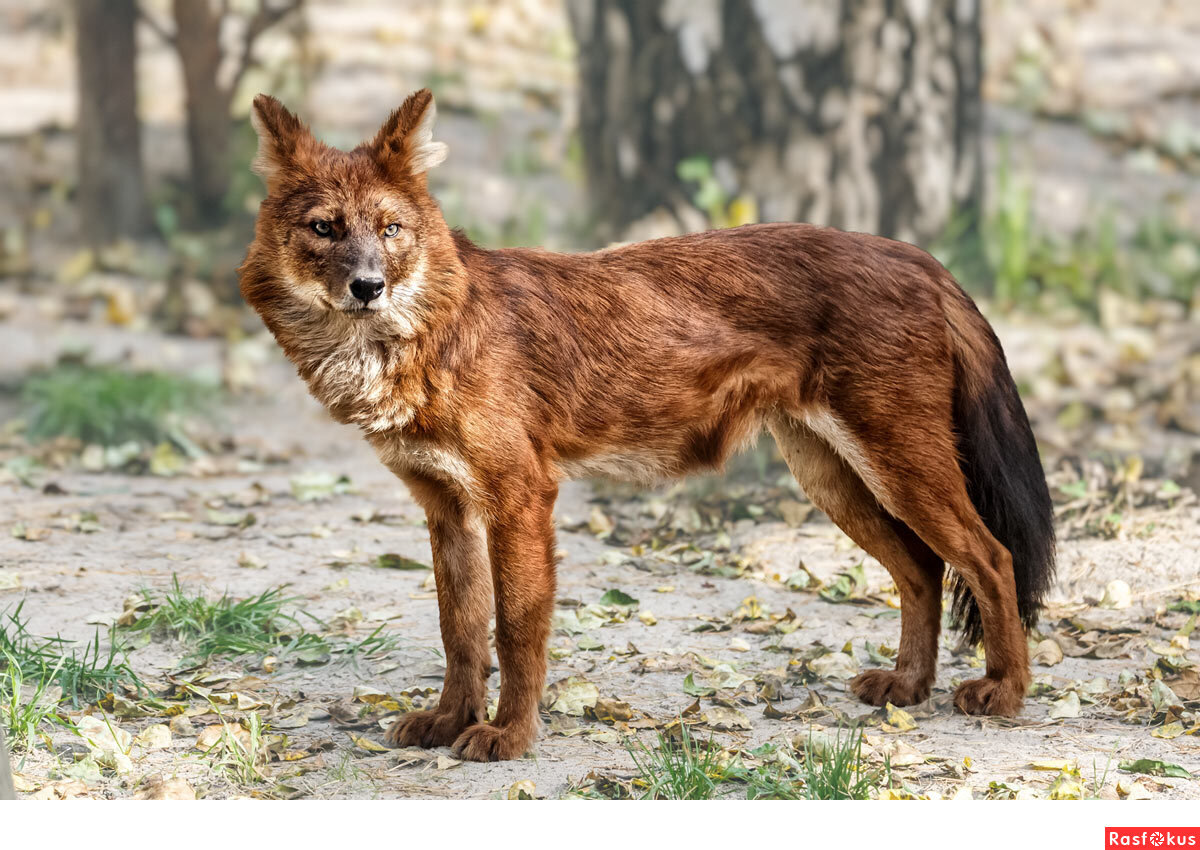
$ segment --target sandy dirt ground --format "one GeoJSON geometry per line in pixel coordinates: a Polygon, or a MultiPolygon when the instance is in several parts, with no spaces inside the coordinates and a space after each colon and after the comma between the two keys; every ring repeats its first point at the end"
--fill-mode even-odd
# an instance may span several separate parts
{"type": "MultiPolygon", "coordinates": [[[[157,775],[201,796],[490,798],[524,791],[538,797],[639,793],[627,741],[647,742],[678,718],[749,766],[809,740],[855,722],[865,728],[867,761],[892,766],[891,793],[898,796],[1200,798],[1200,698],[1187,604],[1200,598],[1200,419],[1182,422],[1178,401],[1200,398],[1196,320],[1114,299],[1100,306],[1097,327],[1051,315],[998,328],[1047,453],[1060,511],[1059,581],[1035,636],[1035,683],[1024,715],[1013,721],[963,717],[950,704],[956,682],[981,674],[982,659],[946,632],[933,699],[901,714],[858,704],[844,684],[855,671],[888,664],[900,633],[890,578],[794,491],[778,468],[651,491],[581,481],[564,485],[557,512],[562,555],[543,733],[528,758],[492,766],[458,762],[450,751],[385,751],[382,731],[400,712],[436,701],[443,666],[431,571],[379,567],[431,561],[421,512],[353,430],[332,424],[267,341],[249,361],[252,388],[229,402],[214,428],[225,440],[172,475],[134,474],[83,461],[77,448],[30,470],[17,429],[0,427],[0,616],[19,606],[31,632],[86,641],[121,616],[131,595],[166,592],[177,579],[188,592],[243,599],[282,586],[331,638],[359,641],[380,628],[395,649],[355,661],[251,656],[186,667],[187,645],[167,640],[130,644],[129,663],[164,699],[156,706],[118,694],[103,706],[63,711],[76,727],[113,724],[119,759],[62,726],[44,725],[45,744],[15,754],[23,795],[110,797],[175,793],[157,775]],[[271,758],[254,778],[232,776],[211,742],[222,720],[266,723],[271,758]],[[1144,759],[1193,777],[1136,774],[1119,766],[1144,759]]],[[[582,184],[563,175],[576,93],[562,4],[532,0],[478,19],[472,3],[411,3],[403,25],[382,26],[394,3],[310,3],[308,42],[319,77],[299,104],[334,142],[357,142],[408,89],[432,84],[444,108],[439,130],[453,150],[437,189],[453,224],[502,230],[544,212],[547,245],[573,245],[570,211],[582,205],[582,184]]],[[[1195,75],[1195,7],[1154,1],[1133,16],[1116,0],[1088,4],[1057,0],[1036,4],[988,3],[987,155],[1029,169],[1039,222],[1069,233],[1099,207],[1155,213],[1175,197],[1196,218],[1196,174],[1175,167],[1178,129],[1195,118],[1195,99],[1177,96],[1195,75]]],[[[0,281],[0,390],[68,350],[89,349],[91,360],[220,376],[233,354],[220,340],[169,337],[144,329],[154,287],[118,274],[95,274],[70,294],[94,320],[73,322],[51,277],[69,278],[69,192],[56,190],[74,163],[70,133],[34,129],[71,126],[74,109],[69,32],[50,25],[38,33],[0,32],[0,221],[30,218],[32,279],[23,288],[0,281]],[[133,326],[104,324],[105,294],[130,300],[133,326]]],[[[158,180],[185,170],[177,61],[167,46],[143,37],[141,67],[147,172],[158,180]]],[[[287,34],[264,40],[268,68],[291,67],[287,34]]],[[[246,86],[291,92],[296,81],[266,69],[246,86]]],[[[12,394],[0,391],[0,426],[20,414],[12,394]]],[[[24,19],[27,4],[0,0],[2,13],[24,19]]]]}
{"type": "MultiPolygon", "coordinates": [[[[1186,615],[1162,608],[1197,587],[1198,512],[1193,502],[1143,517],[1148,533],[1062,540],[1053,602],[1034,641],[1050,637],[1064,652],[1039,653],[1034,693],[1019,720],[972,718],[953,712],[951,692],[956,681],[978,675],[981,659],[946,635],[933,699],[899,716],[860,704],[847,691],[844,677],[886,661],[899,639],[898,603],[886,573],[777,478],[778,468],[746,486],[715,480],[655,491],[577,482],[564,486],[557,513],[562,562],[548,682],[566,681],[530,756],[502,764],[457,763],[450,751],[382,750],[383,731],[401,709],[434,701],[442,670],[436,601],[430,571],[381,568],[378,556],[396,554],[428,565],[431,555],[421,512],[354,431],[331,422],[280,358],[272,354],[260,368],[263,393],[228,409],[221,426],[231,449],[173,477],[53,469],[0,485],[0,572],[6,579],[0,610],[22,601],[31,631],[85,640],[121,613],[127,596],[177,581],[194,591],[242,598],[282,585],[313,615],[359,638],[381,626],[401,647],[383,656],[305,666],[282,655],[274,672],[265,672],[262,657],[212,661],[203,671],[177,671],[185,647],[160,640],[129,652],[132,665],[147,682],[206,681],[230,721],[254,713],[287,739],[259,782],[234,782],[195,746],[207,727],[220,721],[207,702],[193,698],[169,741],[129,747],[130,764],[75,784],[64,771],[89,748],[64,727],[47,730],[53,746],[17,755],[25,793],[122,797],[137,793],[154,774],[183,779],[203,796],[506,797],[515,783],[531,781],[539,798],[612,790],[634,775],[625,740],[682,718],[730,752],[746,754],[764,742],[800,739],[854,720],[864,725],[871,758],[890,757],[894,786],[919,795],[1046,796],[1066,765],[1091,794],[1200,798],[1198,779],[1137,775],[1118,770],[1118,763],[1153,758],[1200,775],[1194,692],[1181,688],[1178,707],[1155,711],[1146,697],[1163,659],[1186,660],[1186,615]],[[795,585],[801,567],[828,587],[864,561],[863,583],[841,604],[795,585]],[[1113,578],[1131,586],[1130,606],[1115,610],[1097,605],[1113,578]],[[303,486],[340,477],[350,482],[318,500],[301,500],[303,486]],[[621,609],[598,604],[613,588],[638,601],[621,609]],[[711,528],[702,518],[713,503],[736,506],[711,528]],[[675,535],[672,547],[639,544],[655,535],[675,535]],[[1175,737],[1158,737],[1171,721],[1183,724],[1175,737]],[[6,531],[38,529],[21,540],[6,531]],[[754,510],[760,496],[772,509],[754,510]]],[[[48,359],[74,332],[69,324],[42,325],[32,316],[6,330],[4,360],[16,374],[48,359]]],[[[220,367],[218,344],[145,334],[136,337],[134,361],[175,368],[220,367]]],[[[99,360],[129,344],[130,336],[91,326],[85,331],[99,360]]],[[[122,716],[118,705],[110,721],[132,735],[169,718],[122,716]]]]}

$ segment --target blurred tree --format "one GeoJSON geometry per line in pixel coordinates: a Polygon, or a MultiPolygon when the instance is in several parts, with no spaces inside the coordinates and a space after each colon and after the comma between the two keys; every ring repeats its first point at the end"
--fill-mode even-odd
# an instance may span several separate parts
{"type": "Polygon", "coordinates": [[[580,126],[590,193],[604,238],[619,238],[635,221],[665,208],[686,230],[696,227],[698,207],[719,224],[749,220],[805,220],[927,244],[954,225],[972,232],[981,199],[981,34],[979,0],[568,0],[581,71],[580,126]]]}
{"type": "Polygon", "coordinates": [[[135,237],[147,233],[150,221],[144,190],[139,123],[136,108],[135,47],[136,0],[74,0],[78,86],[77,154],[78,170],[78,207],[82,235],[94,249],[121,237],[135,237]]]}
{"type": "Polygon", "coordinates": [[[174,46],[180,58],[185,90],[191,192],[196,223],[201,226],[217,226],[226,219],[225,203],[231,181],[232,102],[239,83],[253,63],[253,47],[260,36],[300,7],[302,0],[284,0],[274,3],[258,0],[253,12],[244,22],[241,44],[228,73],[221,75],[226,57],[222,45],[222,29],[232,17],[229,0],[173,0],[172,6],[175,28],[172,33],[143,10],[144,19],[163,38],[174,46]]]}

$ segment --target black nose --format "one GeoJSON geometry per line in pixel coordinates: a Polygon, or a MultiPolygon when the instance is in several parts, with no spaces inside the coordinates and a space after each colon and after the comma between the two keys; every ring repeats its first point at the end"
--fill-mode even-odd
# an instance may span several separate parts
{"type": "Polygon", "coordinates": [[[365,304],[380,296],[384,289],[385,285],[383,277],[378,277],[357,278],[350,285],[350,290],[354,297],[360,300],[365,304]]]}

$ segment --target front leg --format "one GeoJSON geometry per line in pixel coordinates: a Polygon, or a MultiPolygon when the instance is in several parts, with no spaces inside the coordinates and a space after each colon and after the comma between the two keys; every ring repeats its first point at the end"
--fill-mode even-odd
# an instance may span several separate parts
{"type": "Polygon", "coordinates": [[[430,479],[415,480],[409,477],[408,483],[413,495],[426,510],[437,590],[441,632],[445,651],[446,669],[441,695],[436,709],[411,712],[402,716],[387,730],[386,739],[394,746],[447,747],[454,743],[465,728],[486,718],[486,681],[490,671],[490,654],[487,641],[491,602],[491,591],[484,525],[463,504],[455,490],[430,479]]]}
{"type": "Polygon", "coordinates": [[[494,722],[470,726],[454,744],[463,758],[479,761],[515,759],[525,753],[534,740],[539,723],[538,704],[545,682],[547,644],[555,595],[554,534],[552,512],[557,493],[557,484],[533,476],[523,482],[513,484],[498,494],[489,513],[488,534],[496,608],[496,643],[500,666],[500,701],[494,722]]]}

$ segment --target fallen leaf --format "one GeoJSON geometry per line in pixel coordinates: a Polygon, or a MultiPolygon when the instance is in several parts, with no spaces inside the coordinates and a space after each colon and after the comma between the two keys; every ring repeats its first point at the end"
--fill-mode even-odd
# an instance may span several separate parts
{"type": "Polygon", "coordinates": [[[377,557],[374,562],[375,566],[382,568],[408,571],[423,570],[430,570],[430,566],[419,561],[394,553],[386,553],[377,557]]]}
{"type": "Polygon", "coordinates": [[[319,501],[329,499],[336,495],[346,494],[352,490],[351,479],[345,475],[336,476],[330,473],[317,471],[307,471],[292,477],[290,481],[290,487],[293,497],[298,501],[302,502],[319,501]]]}
{"type": "Polygon", "coordinates": [[[84,782],[76,779],[70,779],[51,783],[34,794],[32,799],[39,800],[61,800],[70,799],[87,794],[88,788],[84,782]]]}
{"type": "Polygon", "coordinates": [[[356,735],[352,733],[347,733],[355,746],[367,752],[377,753],[390,752],[389,748],[370,739],[364,736],[356,735]]]}
{"type": "Polygon", "coordinates": [[[1182,723],[1178,721],[1172,721],[1161,726],[1151,729],[1150,736],[1166,740],[1171,740],[1184,734],[1185,729],[1182,723]]]}
{"type": "Polygon", "coordinates": [[[580,676],[572,676],[549,685],[543,698],[543,704],[552,712],[582,717],[587,709],[596,707],[599,698],[599,690],[595,684],[580,676]]]}
{"type": "Polygon", "coordinates": [[[1132,600],[1132,594],[1130,586],[1125,582],[1119,579],[1114,579],[1107,584],[1102,598],[1099,604],[1101,608],[1116,609],[1122,609],[1130,607],[1132,600]]]}
{"type": "Polygon", "coordinates": [[[1051,784],[1047,794],[1049,800],[1078,800],[1083,799],[1085,792],[1084,786],[1076,772],[1064,770],[1051,784]]]}
{"type": "Polygon", "coordinates": [[[1181,707],[1181,702],[1179,698],[1172,690],[1169,686],[1160,680],[1156,679],[1152,684],[1150,693],[1151,701],[1151,706],[1156,713],[1164,712],[1173,707],[1177,706],[1181,707]]]}
{"type": "Polygon", "coordinates": [[[1139,759],[1134,761],[1124,761],[1119,763],[1119,769],[1127,772],[1140,774],[1188,779],[1192,778],[1192,774],[1180,765],[1152,759],[1139,759]]]}
{"type": "Polygon", "coordinates": [[[404,610],[397,606],[392,606],[384,608],[368,611],[365,615],[365,620],[374,622],[383,622],[396,619],[403,618],[404,610]]]}
{"type": "Polygon", "coordinates": [[[168,748],[172,743],[172,734],[170,728],[164,724],[154,724],[143,729],[134,737],[133,742],[146,750],[156,750],[168,748]]]}
{"type": "Polygon", "coordinates": [[[27,526],[23,523],[18,523],[12,527],[12,536],[15,538],[35,542],[47,539],[50,535],[50,529],[37,527],[27,526]]]}
{"type": "Polygon", "coordinates": [[[239,556],[237,563],[239,567],[250,569],[264,569],[268,566],[266,561],[252,554],[243,551],[239,556]]]}
{"type": "Polygon", "coordinates": [[[607,723],[622,722],[632,719],[632,709],[629,703],[617,699],[599,698],[590,712],[597,720],[607,723]]]}
{"type": "Polygon", "coordinates": [[[235,512],[221,511],[209,509],[206,513],[206,520],[209,524],[244,529],[254,525],[257,521],[255,514],[248,512],[243,514],[235,512]]]}
{"type": "Polygon", "coordinates": [[[709,685],[700,685],[695,682],[693,673],[688,673],[683,684],[683,692],[691,696],[702,697],[710,696],[716,693],[716,688],[709,685]]]}
{"type": "Polygon", "coordinates": [[[1046,666],[1053,666],[1058,664],[1063,660],[1064,656],[1063,650],[1055,640],[1047,638],[1041,641],[1038,645],[1031,658],[1031,663],[1046,666]]]}
{"type": "Polygon", "coordinates": [[[1123,778],[1118,778],[1116,785],[1116,789],[1119,796],[1131,800],[1143,800],[1152,798],[1152,794],[1138,781],[1133,781],[1123,778]]]}
{"type": "Polygon", "coordinates": [[[389,698],[389,693],[370,686],[356,686],[353,691],[352,700],[369,704],[376,704],[389,698]]]}
{"type": "Polygon", "coordinates": [[[593,506],[591,510],[587,526],[590,532],[597,537],[602,539],[610,535],[615,528],[613,521],[597,506],[593,506]]]}
{"type": "Polygon", "coordinates": [[[155,774],[145,780],[143,786],[133,797],[137,800],[196,800],[195,790],[185,780],[178,778],[166,778],[159,774],[155,774]]]}
{"type": "Polygon", "coordinates": [[[898,732],[905,732],[917,728],[917,725],[911,714],[903,709],[895,706],[889,702],[885,705],[885,710],[887,726],[898,732]]]}
{"type": "Polygon", "coordinates": [[[1052,719],[1066,719],[1079,717],[1081,712],[1081,707],[1079,697],[1076,692],[1072,691],[1052,704],[1049,712],[1048,717],[1052,719]]]}
{"type": "Polygon", "coordinates": [[[534,798],[536,788],[535,783],[531,780],[521,780],[512,784],[509,789],[507,795],[509,800],[529,800],[534,798]]]}
{"type": "Polygon", "coordinates": [[[867,586],[864,567],[864,563],[860,563],[838,574],[833,581],[827,584],[819,591],[819,595],[828,602],[841,603],[860,600],[865,597],[867,586]]]}
{"type": "Polygon", "coordinates": [[[1048,771],[1061,772],[1070,770],[1075,768],[1075,762],[1068,759],[1039,759],[1031,762],[1030,766],[1033,770],[1040,771],[1048,771]]]}
{"type": "Polygon", "coordinates": [[[76,722],[76,729],[93,753],[111,752],[128,753],[132,743],[132,735],[122,728],[112,718],[101,718],[90,715],[85,715],[76,722]]]}
{"type": "Polygon", "coordinates": [[[712,706],[702,712],[701,716],[704,723],[714,729],[719,730],[752,730],[752,724],[739,710],[722,706],[712,706]]]}
{"type": "Polygon", "coordinates": [[[821,678],[828,678],[840,680],[848,680],[858,674],[859,670],[858,665],[853,657],[844,652],[838,652],[825,654],[808,662],[808,669],[821,678]]]}
{"type": "Polygon", "coordinates": [[[618,589],[609,589],[601,598],[598,604],[605,606],[634,607],[638,605],[638,600],[626,594],[618,589]]]}

